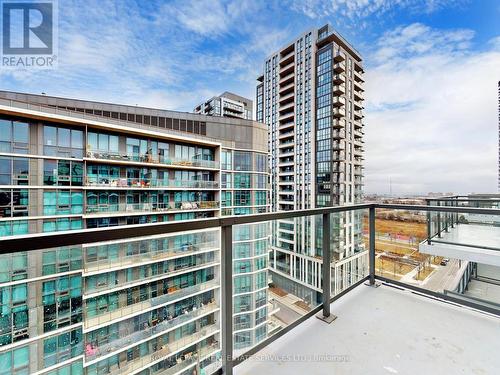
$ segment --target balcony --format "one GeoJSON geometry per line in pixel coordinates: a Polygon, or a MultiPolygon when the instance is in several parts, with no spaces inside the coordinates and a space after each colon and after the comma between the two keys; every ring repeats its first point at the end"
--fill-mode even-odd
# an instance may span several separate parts
{"type": "Polygon", "coordinates": [[[294,137],[294,130],[292,129],[293,130],[289,130],[282,132],[279,133],[279,137],[277,137],[281,140],[289,139],[294,137]]]}
{"type": "Polygon", "coordinates": [[[362,101],[364,100],[364,96],[362,92],[360,91],[353,91],[355,101],[362,101]]]}
{"type": "Polygon", "coordinates": [[[345,63],[343,62],[339,62],[334,64],[333,69],[335,73],[339,73],[339,74],[344,72],[345,70],[345,63]]]}
{"type": "Polygon", "coordinates": [[[115,204],[86,204],[86,215],[90,216],[93,215],[100,215],[105,214],[105,216],[109,216],[109,214],[116,215],[150,213],[159,213],[173,211],[214,210],[219,210],[219,201],[194,201],[192,202],[180,202],[158,203],[131,203],[123,204],[119,203],[115,204]]]}
{"type": "Polygon", "coordinates": [[[332,79],[332,81],[334,84],[335,85],[340,85],[345,83],[345,77],[341,74],[335,74],[332,79]]]}
{"type": "Polygon", "coordinates": [[[333,130],[332,134],[332,138],[337,140],[340,139],[345,139],[346,135],[346,134],[345,130],[333,130]]]}
{"type": "Polygon", "coordinates": [[[293,101],[285,104],[280,105],[279,110],[280,115],[291,112],[293,113],[294,109],[294,103],[293,101]]]}
{"type": "Polygon", "coordinates": [[[219,185],[218,181],[188,180],[163,180],[147,178],[123,178],[106,176],[106,177],[93,176],[87,175],[85,182],[85,187],[92,187],[93,191],[96,188],[115,189],[125,189],[129,190],[140,189],[167,190],[192,189],[218,189],[219,185]]]}
{"type": "Polygon", "coordinates": [[[294,100],[294,92],[290,92],[290,93],[280,96],[279,101],[280,105],[284,105],[290,102],[293,102],[294,100]]]}
{"type": "Polygon", "coordinates": [[[279,85],[281,86],[285,86],[290,83],[293,83],[294,81],[295,76],[293,70],[292,72],[282,77],[279,81],[279,85]]]}
{"type": "Polygon", "coordinates": [[[284,52],[287,53],[280,57],[280,61],[279,63],[280,67],[288,65],[291,61],[294,61],[295,51],[294,49],[293,49],[288,52],[284,52]]]}
{"type": "MultiPolygon", "coordinates": [[[[85,280],[98,264],[100,274],[110,274],[108,289],[101,285],[98,293],[112,299],[96,299],[75,279],[71,282],[81,293],[80,322],[82,350],[64,359],[85,358],[84,365],[90,366],[123,352],[104,372],[111,374],[129,374],[155,370],[155,374],[175,374],[200,366],[206,373],[239,374],[304,374],[313,371],[317,374],[428,373],[496,373],[500,364],[498,358],[500,315],[497,227],[500,222],[500,198],[466,198],[456,197],[431,199],[427,205],[359,204],[293,211],[295,194],[283,192],[277,201],[283,212],[59,232],[0,238],[3,270],[2,288],[29,283],[30,293],[49,290],[43,283],[72,275],[85,280]],[[218,247],[221,259],[213,272],[171,282],[176,270],[169,270],[163,284],[150,290],[127,285],[118,295],[113,271],[122,264],[121,255],[108,245],[121,241],[128,254],[130,241],[171,235],[184,236],[173,246],[166,242],[162,249],[168,256],[197,250],[187,243],[186,232],[204,231],[217,231],[217,244],[200,237],[199,248],[218,247]],[[236,261],[267,254],[267,248],[241,246],[243,231],[237,230],[241,225],[270,223],[272,227],[284,229],[272,247],[272,262],[262,278],[254,277],[256,262],[246,274],[234,274],[233,254],[238,254],[236,261]],[[245,333],[232,317],[237,306],[242,306],[241,313],[273,304],[269,320],[252,320],[249,327],[265,324],[271,333],[252,345],[240,346],[245,333]],[[314,262],[309,279],[300,280],[305,288],[287,288],[294,267],[305,260],[314,262]],[[307,237],[306,222],[315,223],[317,246],[310,249],[297,247],[307,237]],[[351,245],[338,231],[352,225],[357,243],[351,245]],[[78,256],[57,255],[53,262],[52,252],[81,246],[78,256]],[[236,305],[234,298],[258,291],[265,290],[269,297],[245,298],[236,305]],[[135,322],[116,331],[110,325],[125,321],[135,322]],[[181,309],[170,309],[168,315],[158,311],[180,302],[181,309]],[[154,311],[151,322],[135,318],[154,311]],[[106,246],[90,257],[89,247],[106,246]],[[107,335],[97,344],[94,335],[107,335]],[[221,350],[221,356],[209,357],[221,350]]],[[[31,337],[17,338],[15,346],[43,345],[44,340],[74,328],[63,325],[56,330],[43,332],[53,304],[42,306],[28,306],[31,337]]],[[[138,265],[155,264],[145,248],[137,248],[138,265]]],[[[32,356],[29,371],[43,372],[43,358],[32,356]]],[[[58,315],[64,317],[65,309],[73,313],[80,311],[58,303],[58,315]]],[[[332,186],[331,193],[341,195],[348,190],[346,186],[332,186]]],[[[141,273],[124,270],[128,275],[150,281],[141,273]]],[[[354,189],[354,195],[361,198],[361,189],[354,189]]],[[[23,298],[24,294],[17,292],[16,299],[23,298]]]]}
{"type": "Polygon", "coordinates": [[[336,96],[335,95],[332,99],[332,105],[335,107],[341,107],[345,105],[345,98],[336,96]]]}
{"type": "Polygon", "coordinates": [[[359,92],[364,92],[364,90],[361,83],[355,80],[354,81],[354,86],[353,84],[354,91],[359,92]]]}
{"type": "MultiPolygon", "coordinates": [[[[480,215],[468,214],[459,215],[442,214],[434,214],[429,217],[430,223],[430,228],[429,238],[420,244],[420,251],[427,254],[462,259],[473,262],[499,267],[497,271],[500,279],[500,218],[493,215],[484,214],[480,215]]],[[[458,196],[438,199],[429,199],[428,203],[434,205],[445,206],[478,207],[495,210],[500,207],[500,198],[473,198],[458,196]]],[[[500,292],[500,285],[498,291],[500,292]]]]}
{"type": "Polygon", "coordinates": [[[279,91],[279,95],[281,96],[285,96],[285,95],[293,92],[294,90],[295,84],[293,81],[285,85],[280,85],[279,91]]]}
{"type": "Polygon", "coordinates": [[[282,77],[291,73],[293,73],[295,65],[295,63],[296,62],[292,61],[290,63],[284,66],[280,67],[280,77],[282,77]]]}
{"type": "Polygon", "coordinates": [[[346,123],[344,119],[337,119],[333,121],[332,126],[335,129],[344,129],[346,127],[346,123]]]}
{"type": "Polygon", "coordinates": [[[363,78],[361,73],[355,70],[354,73],[354,79],[356,82],[363,83],[365,82],[363,78]]]}
{"type": "Polygon", "coordinates": [[[131,165],[139,165],[148,164],[152,165],[177,167],[188,168],[192,167],[196,168],[219,169],[219,163],[215,161],[196,159],[185,159],[172,157],[172,158],[162,156],[144,155],[134,155],[114,153],[98,151],[87,151],[85,159],[94,160],[104,160],[111,161],[115,163],[131,165]]]}
{"type": "Polygon", "coordinates": [[[491,360],[496,357],[495,349],[500,345],[500,337],[498,333],[498,320],[473,311],[460,309],[444,303],[384,285],[378,288],[361,285],[330,305],[330,309],[339,319],[329,325],[314,317],[305,320],[302,324],[254,354],[256,358],[281,358],[277,360],[245,361],[233,369],[235,374],[256,374],[299,375],[311,373],[318,374],[442,374],[474,373],[478,368],[485,374],[497,373],[498,360],[491,360]],[[305,360],[292,360],[299,357],[305,360]]]}
{"type": "Polygon", "coordinates": [[[341,117],[345,117],[345,109],[343,108],[334,108],[332,111],[333,117],[337,118],[341,117]]]}
{"type": "Polygon", "coordinates": [[[340,84],[338,85],[334,85],[332,89],[334,95],[340,96],[345,94],[345,86],[344,84],[340,84]]]}

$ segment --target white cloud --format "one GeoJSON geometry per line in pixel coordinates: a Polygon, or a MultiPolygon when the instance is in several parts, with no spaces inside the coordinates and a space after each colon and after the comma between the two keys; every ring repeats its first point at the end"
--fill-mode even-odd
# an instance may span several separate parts
{"type": "Polygon", "coordinates": [[[393,193],[421,193],[438,190],[449,192],[491,192],[497,190],[498,130],[497,97],[497,83],[500,78],[500,49],[493,47],[483,52],[472,53],[468,48],[474,33],[468,30],[435,30],[420,24],[415,24],[401,27],[382,36],[366,60],[374,63],[367,67],[366,82],[366,192],[388,192],[391,178],[393,193]]]}
{"type": "Polygon", "coordinates": [[[462,4],[466,0],[311,0],[307,1],[297,0],[291,0],[290,3],[293,10],[300,12],[311,18],[321,18],[331,16],[342,16],[337,18],[337,22],[342,22],[342,17],[348,18],[350,21],[375,15],[376,16],[389,12],[399,8],[404,8],[414,13],[433,13],[443,8],[462,4]]]}

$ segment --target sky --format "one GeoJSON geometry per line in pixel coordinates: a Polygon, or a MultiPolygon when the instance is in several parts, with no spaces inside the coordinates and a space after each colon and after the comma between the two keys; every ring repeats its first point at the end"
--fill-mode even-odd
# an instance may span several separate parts
{"type": "Polygon", "coordinates": [[[0,70],[0,89],[143,106],[191,112],[196,104],[214,95],[229,91],[254,99],[256,78],[261,72],[266,57],[305,30],[329,23],[359,50],[364,58],[366,88],[365,97],[365,193],[421,194],[431,192],[496,192],[498,182],[498,83],[500,79],[500,2],[496,0],[292,0],[206,0],[200,1],[58,0],[59,40],[58,67],[52,70],[0,70]]]}

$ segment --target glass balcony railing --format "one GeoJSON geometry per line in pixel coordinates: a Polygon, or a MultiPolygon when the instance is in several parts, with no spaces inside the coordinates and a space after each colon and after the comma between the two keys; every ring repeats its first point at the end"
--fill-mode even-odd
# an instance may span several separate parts
{"type": "Polygon", "coordinates": [[[119,161],[134,162],[141,163],[160,164],[173,166],[192,167],[202,168],[219,169],[220,163],[212,160],[207,160],[192,158],[191,159],[174,157],[167,157],[160,155],[151,155],[147,154],[143,155],[135,154],[122,154],[113,152],[96,150],[94,151],[87,151],[86,157],[90,159],[101,159],[119,161]]]}
{"type": "Polygon", "coordinates": [[[219,332],[217,325],[211,325],[202,328],[200,331],[186,337],[162,345],[158,350],[149,355],[140,357],[126,362],[125,364],[107,373],[110,375],[127,374],[132,373],[141,369],[146,369],[154,363],[166,358],[173,356],[178,352],[206,338],[219,332]]]}
{"type": "Polygon", "coordinates": [[[133,316],[153,307],[157,307],[182,298],[198,294],[202,292],[214,289],[219,287],[219,281],[210,281],[183,288],[178,288],[174,287],[170,289],[168,293],[157,297],[142,300],[140,297],[134,298],[126,302],[130,302],[128,305],[111,310],[113,311],[103,312],[97,316],[87,316],[84,323],[85,327],[89,328],[105,324],[117,319],[133,316]]]}
{"type": "MultiPolygon", "coordinates": [[[[385,298],[387,293],[364,287],[382,283],[433,297],[428,303],[439,304],[441,300],[488,313],[489,319],[500,315],[500,266],[499,262],[500,198],[474,198],[451,197],[430,200],[427,205],[408,205],[371,203],[252,215],[137,225],[132,230],[123,227],[77,230],[62,234],[54,233],[0,239],[1,260],[0,284],[2,295],[8,296],[3,305],[0,335],[2,351],[27,347],[27,354],[34,352],[35,345],[42,345],[47,359],[53,365],[81,356],[89,372],[99,368],[103,374],[129,374],[145,370],[155,374],[169,374],[221,368],[224,374],[232,374],[233,368],[260,349],[289,334],[296,326],[317,314],[321,320],[328,321],[333,318],[329,303],[344,298],[356,301],[362,288],[385,298]],[[48,261],[46,254],[50,248],[52,262],[67,264],[70,253],[54,258],[52,250],[69,246],[82,246],[73,268],[50,268],[52,273],[37,274],[48,261]],[[217,231],[221,236],[171,240],[160,249],[145,244],[160,235],[183,236],[188,228],[190,232],[217,231]],[[117,285],[86,288],[91,277],[104,277],[106,281],[119,274],[128,276],[117,285]],[[172,259],[212,253],[215,258],[199,263],[170,263],[172,259]],[[93,249],[100,244],[111,244],[118,241],[126,245],[110,254],[108,248],[93,249]],[[79,328],[80,334],[59,339],[57,335],[79,328]],[[155,277],[140,268],[160,266],[164,269],[154,269],[155,277]],[[69,322],[67,311],[74,312],[80,318],[69,322]],[[61,349],[47,341],[53,337],[61,344],[61,349]],[[24,266],[23,279],[13,279],[24,266]],[[75,341],[74,350],[64,344],[75,341]],[[350,236],[344,228],[353,228],[350,236]],[[68,272],[75,279],[66,279],[68,272]],[[208,270],[193,270],[199,266],[208,270]]],[[[32,356],[29,371],[39,372],[45,368],[44,359],[32,356]]],[[[377,323],[384,320],[377,305],[377,323]]],[[[452,309],[449,304],[442,304],[442,309],[452,309]]],[[[395,307],[389,301],[383,308],[395,307]]],[[[334,324],[347,324],[344,318],[334,324]]],[[[436,327],[424,334],[435,334],[436,327]]],[[[406,292],[405,298],[417,298],[406,292]]],[[[369,331],[368,338],[378,336],[369,331]]],[[[368,303],[377,304],[377,298],[368,303]]],[[[284,373],[270,370],[266,373],[284,373]]]]}
{"type": "Polygon", "coordinates": [[[186,242],[176,247],[169,247],[165,249],[160,249],[148,251],[143,250],[140,253],[123,254],[121,256],[101,258],[96,257],[92,259],[86,259],[84,266],[84,272],[91,273],[96,273],[102,270],[107,270],[134,265],[136,266],[145,263],[157,262],[182,255],[186,256],[203,253],[209,251],[215,251],[220,249],[220,245],[217,240],[197,243],[186,242]]]}
{"type": "Polygon", "coordinates": [[[199,201],[197,202],[181,202],[159,203],[138,203],[116,204],[86,204],[86,214],[114,213],[125,213],[148,212],[163,212],[183,210],[215,210],[219,208],[219,201],[199,201]]]}
{"type": "Polygon", "coordinates": [[[153,189],[158,188],[186,188],[209,189],[218,189],[219,185],[217,181],[180,180],[158,180],[146,178],[129,178],[107,177],[87,176],[85,182],[85,186],[100,187],[125,188],[149,188],[153,189]]]}
{"type": "Polygon", "coordinates": [[[202,304],[197,306],[193,305],[185,309],[182,313],[167,320],[146,323],[137,330],[131,332],[124,330],[118,332],[118,338],[102,345],[95,345],[91,342],[85,343],[85,355],[86,361],[92,361],[102,356],[108,355],[111,353],[122,351],[126,348],[138,342],[167,332],[199,317],[211,314],[218,311],[219,307],[214,301],[206,304],[202,304]]]}

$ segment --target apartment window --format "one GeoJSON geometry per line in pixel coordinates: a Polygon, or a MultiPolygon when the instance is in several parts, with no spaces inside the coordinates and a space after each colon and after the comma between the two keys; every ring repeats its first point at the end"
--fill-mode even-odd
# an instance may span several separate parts
{"type": "Polygon", "coordinates": [[[263,191],[256,191],[255,194],[255,205],[266,205],[267,203],[267,192],[263,191]]]}
{"type": "Polygon", "coordinates": [[[232,168],[232,152],[223,150],[222,152],[221,150],[221,168],[227,170],[231,170],[232,168]]]}
{"type": "Polygon", "coordinates": [[[232,196],[231,192],[226,191],[222,191],[221,194],[221,206],[224,207],[228,207],[232,205],[232,196]]]}
{"type": "Polygon", "coordinates": [[[126,141],[127,156],[134,161],[142,161],[142,159],[148,152],[148,144],[147,140],[132,138],[127,138],[126,141]]]}
{"type": "Polygon", "coordinates": [[[82,247],[70,247],[72,248],[62,247],[55,250],[44,251],[42,257],[42,275],[48,275],[78,270],[82,267],[82,247]]]}
{"type": "Polygon", "coordinates": [[[252,153],[248,152],[236,151],[234,153],[234,170],[239,171],[250,171],[252,168],[252,153]]]}
{"type": "Polygon", "coordinates": [[[0,362],[2,370],[2,374],[8,375],[12,374],[21,375],[29,375],[29,346],[25,346],[20,348],[1,353],[0,354],[0,362]]]}
{"type": "Polygon", "coordinates": [[[28,220],[16,220],[14,221],[1,221],[0,224],[0,237],[3,236],[20,235],[24,234],[28,234],[29,230],[28,220]]]}
{"type": "Polygon", "coordinates": [[[232,188],[232,174],[228,173],[221,173],[221,187],[224,188],[232,188]]]}
{"type": "Polygon", "coordinates": [[[81,218],[59,218],[61,219],[45,220],[43,222],[43,232],[67,231],[70,230],[83,229],[83,222],[81,218]]]}
{"type": "Polygon", "coordinates": [[[44,160],[44,185],[74,186],[83,186],[83,163],[79,162],[64,160],[44,160]]]}
{"type": "Polygon", "coordinates": [[[0,157],[0,185],[28,185],[29,181],[29,158],[18,158],[0,157]]]}
{"type": "Polygon", "coordinates": [[[251,204],[250,195],[250,191],[235,191],[234,194],[234,206],[250,206],[251,204]]]}
{"type": "Polygon", "coordinates": [[[267,308],[263,308],[255,312],[255,325],[258,325],[266,321],[267,319],[267,308]]]}
{"type": "Polygon", "coordinates": [[[82,321],[82,276],[65,276],[49,281],[43,282],[42,287],[43,318],[44,324],[44,332],[49,332],[62,327],[77,323],[82,321]]]}
{"type": "Polygon", "coordinates": [[[234,281],[234,293],[246,293],[251,291],[252,289],[252,277],[250,276],[238,276],[233,279],[234,281]]]}
{"type": "Polygon", "coordinates": [[[27,154],[29,146],[29,124],[27,123],[2,119],[0,119],[0,152],[12,153],[27,154]]]}
{"type": "Polygon", "coordinates": [[[86,198],[87,212],[103,212],[101,211],[110,212],[115,212],[119,210],[119,196],[117,193],[108,191],[88,191],[86,198]]]}
{"type": "Polygon", "coordinates": [[[178,159],[187,160],[191,160],[195,159],[196,151],[195,147],[191,146],[181,145],[175,145],[175,158],[178,159]]]}
{"type": "Polygon", "coordinates": [[[7,190],[0,190],[0,217],[4,218],[9,217],[21,217],[28,216],[29,195],[28,190],[9,189],[7,190]]]}
{"type": "Polygon", "coordinates": [[[83,354],[83,350],[82,329],[76,329],[57,336],[48,338],[43,341],[43,350],[44,366],[49,367],[77,356],[83,354]]]}
{"type": "Polygon", "coordinates": [[[45,125],[43,128],[44,140],[44,155],[51,156],[82,158],[83,156],[83,131],[79,130],[45,125]]]}
{"type": "Polygon", "coordinates": [[[27,278],[27,253],[12,253],[3,255],[0,259],[0,282],[6,282],[22,280],[27,278]]]}
{"type": "Polygon", "coordinates": [[[251,183],[250,182],[250,177],[251,175],[247,173],[235,173],[234,176],[234,188],[250,188],[251,183]]]}
{"type": "Polygon", "coordinates": [[[82,192],[69,191],[61,190],[57,190],[53,191],[44,191],[43,196],[43,215],[59,215],[78,214],[82,214],[83,210],[83,196],[82,192]]]}
{"type": "Polygon", "coordinates": [[[118,224],[118,218],[114,217],[116,218],[97,218],[87,219],[86,224],[87,224],[87,228],[95,228],[106,227],[117,226],[118,224]]]}
{"type": "Polygon", "coordinates": [[[27,284],[21,284],[17,285],[0,288],[0,308],[1,312],[0,319],[0,346],[6,345],[28,338],[27,327],[28,329],[29,319],[27,303],[28,295],[28,289],[27,284]]]}
{"type": "MultiPolygon", "coordinates": [[[[94,151],[102,152],[112,154],[118,154],[119,150],[118,141],[119,139],[117,135],[104,134],[100,133],[89,132],[87,135],[87,139],[88,149],[91,153],[94,151]]],[[[95,156],[98,157],[98,155],[95,156]]]]}
{"type": "Polygon", "coordinates": [[[255,154],[256,162],[256,168],[255,170],[259,172],[267,172],[267,155],[259,154],[255,154]]]}

